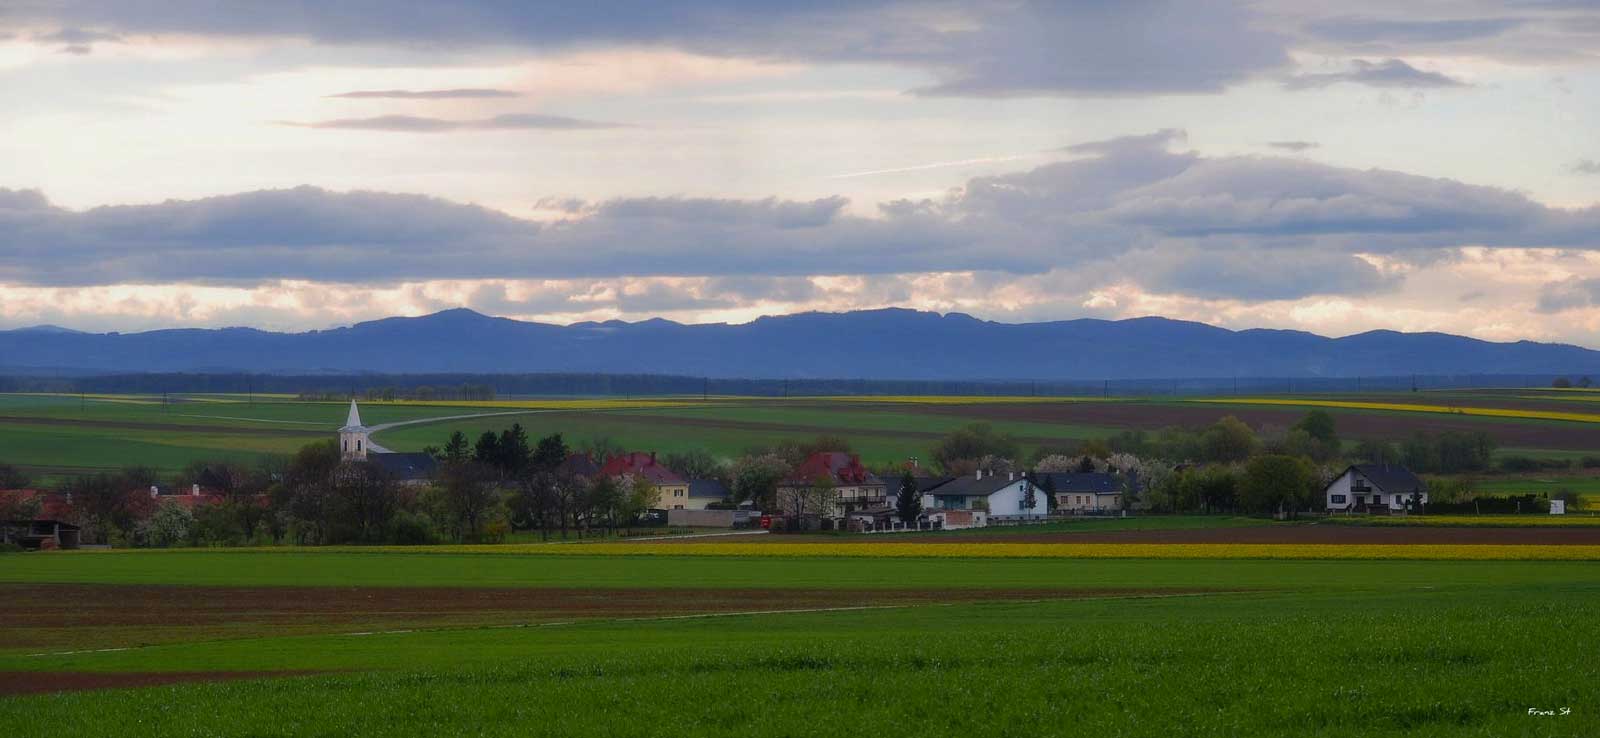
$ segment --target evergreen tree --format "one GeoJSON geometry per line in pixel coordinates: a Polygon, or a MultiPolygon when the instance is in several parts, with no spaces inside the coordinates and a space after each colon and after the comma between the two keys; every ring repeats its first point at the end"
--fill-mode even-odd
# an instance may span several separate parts
{"type": "Polygon", "coordinates": [[[907,470],[903,474],[899,482],[896,510],[897,515],[903,522],[910,523],[915,521],[922,512],[922,507],[917,483],[911,472],[907,470]]]}

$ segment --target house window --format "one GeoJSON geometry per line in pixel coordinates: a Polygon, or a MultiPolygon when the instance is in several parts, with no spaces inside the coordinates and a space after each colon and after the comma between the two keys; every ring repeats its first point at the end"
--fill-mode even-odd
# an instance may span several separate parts
{"type": "Polygon", "coordinates": [[[1347,499],[1345,495],[1340,494],[1336,494],[1331,496],[1331,504],[1341,505],[1345,504],[1347,499]]]}

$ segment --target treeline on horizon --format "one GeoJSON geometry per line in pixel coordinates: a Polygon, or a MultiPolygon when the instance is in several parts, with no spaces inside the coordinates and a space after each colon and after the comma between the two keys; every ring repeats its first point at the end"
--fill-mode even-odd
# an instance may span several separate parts
{"type": "Polygon", "coordinates": [[[652,374],[564,373],[500,374],[448,373],[412,374],[261,374],[235,373],[137,373],[72,376],[0,375],[0,392],[155,394],[171,393],[284,394],[310,399],[397,399],[480,400],[535,396],[723,395],[771,397],[844,395],[1059,396],[1197,395],[1311,393],[1376,391],[1397,392],[1434,389],[1550,386],[1564,377],[1545,374],[1410,375],[1385,377],[1122,379],[1052,381],[914,380],[827,378],[726,378],[652,374]]]}

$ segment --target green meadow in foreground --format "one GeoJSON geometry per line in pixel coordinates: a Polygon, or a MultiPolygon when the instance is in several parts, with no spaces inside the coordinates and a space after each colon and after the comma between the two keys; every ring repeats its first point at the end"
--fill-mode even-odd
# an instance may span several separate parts
{"type": "Polygon", "coordinates": [[[1002,588],[1074,588],[1228,589],[1234,592],[1149,597],[935,605],[821,612],[577,621],[530,626],[196,641],[108,652],[30,657],[15,649],[0,650],[0,671],[316,671],[322,674],[278,679],[56,694],[0,700],[0,721],[46,735],[532,735],[883,736],[1070,735],[1097,736],[1580,736],[1600,734],[1595,685],[1599,684],[1600,566],[1590,562],[901,560],[322,553],[155,553],[8,556],[0,560],[0,581],[335,586],[1002,588]],[[1527,710],[1565,708],[1571,716],[1534,717],[1527,710]]]}

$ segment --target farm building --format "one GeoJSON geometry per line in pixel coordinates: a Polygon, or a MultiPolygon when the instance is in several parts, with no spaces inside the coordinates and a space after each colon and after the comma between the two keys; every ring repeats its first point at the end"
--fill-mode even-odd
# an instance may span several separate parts
{"type": "Polygon", "coordinates": [[[55,519],[36,518],[28,520],[0,521],[0,544],[12,544],[23,548],[47,550],[56,549],[77,549],[80,543],[80,526],[55,519]]]}
{"type": "Polygon", "coordinates": [[[1122,509],[1123,496],[1121,480],[1115,474],[1094,472],[1076,472],[1072,473],[1038,473],[1033,476],[1038,485],[1051,491],[1055,498],[1057,511],[1065,513],[1104,512],[1122,509]]]}
{"type": "Polygon", "coordinates": [[[932,489],[923,496],[923,507],[930,512],[930,518],[937,512],[955,510],[987,512],[989,517],[1000,519],[1029,519],[1046,517],[1048,513],[1048,501],[1044,493],[1026,476],[1014,473],[1000,474],[980,470],[969,476],[961,476],[932,489]]]}
{"type": "Polygon", "coordinates": [[[428,483],[435,473],[437,462],[431,455],[424,453],[395,453],[372,443],[370,439],[371,430],[362,423],[356,401],[352,399],[345,425],[338,430],[342,458],[349,460],[359,460],[371,462],[399,483],[407,485],[420,485],[428,483]]]}
{"type": "Polygon", "coordinates": [[[834,501],[832,510],[827,517],[842,518],[855,511],[873,508],[883,508],[886,504],[886,483],[862,465],[858,455],[839,452],[818,452],[808,455],[777,488],[778,499],[782,500],[805,490],[813,489],[821,482],[825,481],[833,486],[834,501]]]}
{"type": "Polygon", "coordinates": [[[648,481],[656,487],[658,495],[654,509],[690,509],[689,482],[657,461],[656,452],[631,452],[609,458],[598,472],[607,477],[617,478],[628,476],[648,481]]]}
{"type": "Polygon", "coordinates": [[[1363,464],[1349,467],[1325,488],[1326,508],[1331,511],[1377,510],[1397,512],[1416,509],[1428,501],[1425,483],[1405,467],[1385,464],[1363,464]]]}

